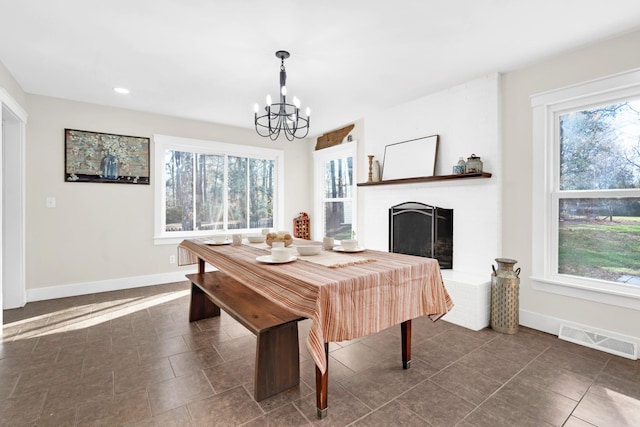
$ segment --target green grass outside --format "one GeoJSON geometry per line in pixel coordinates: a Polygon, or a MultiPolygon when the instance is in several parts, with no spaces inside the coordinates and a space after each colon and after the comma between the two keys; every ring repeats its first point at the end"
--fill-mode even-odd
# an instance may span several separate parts
{"type": "Polygon", "coordinates": [[[613,281],[622,275],[629,275],[640,276],[640,217],[614,217],[612,221],[608,219],[602,220],[576,220],[564,221],[560,223],[559,238],[559,273],[613,281]]]}

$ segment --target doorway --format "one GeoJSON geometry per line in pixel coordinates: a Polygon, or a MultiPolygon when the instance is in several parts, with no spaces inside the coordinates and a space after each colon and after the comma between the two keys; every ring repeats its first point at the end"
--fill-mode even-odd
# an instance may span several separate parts
{"type": "MultiPolygon", "coordinates": [[[[24,165],[26,114],[23,110],[4,89],[0,88],[0,112],[2,127],[0,135],[0,141],[2,148],[0,152],[0,162],[2,169],[0,175],[0,187],[2,194],[0,201],[0,217],[2,225],[0,232],[0,238],[2,242],[0,246],[0,285],[2,289],[0,300],[3,309],[23,307],[26,303],[25,266],[25,206],[25,192],[24,165]]],[[[2,324],[2,315],[0,311],[0,324],[2,324]]]]}

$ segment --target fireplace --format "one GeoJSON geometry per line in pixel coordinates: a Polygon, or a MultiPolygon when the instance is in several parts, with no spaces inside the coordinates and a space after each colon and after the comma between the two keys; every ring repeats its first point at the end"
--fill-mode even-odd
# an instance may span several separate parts
{"type": "Polygon", "coordinates": [[[441,269],[453,269],[453,209],[449,209],[432,206],[416,202],[406,202],[389,208],[389,252],[422,256],[437,259],[441,269]]]}

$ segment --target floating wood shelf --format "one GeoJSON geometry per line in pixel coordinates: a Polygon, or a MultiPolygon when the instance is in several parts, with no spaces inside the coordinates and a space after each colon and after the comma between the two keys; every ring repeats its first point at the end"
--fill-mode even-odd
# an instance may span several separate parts
{"type": "Polygon", "coordinates": [[[486,172],[479,173],[473,173],[457,174],[421,177],[406,178],[380,181],[374,182],[369,182],[357,183],[357,186],[364,186],[387,185],[402,184],[419,183],[452,180],[468,179],[473,178],[490,178],[493,174],[486,172]]]}

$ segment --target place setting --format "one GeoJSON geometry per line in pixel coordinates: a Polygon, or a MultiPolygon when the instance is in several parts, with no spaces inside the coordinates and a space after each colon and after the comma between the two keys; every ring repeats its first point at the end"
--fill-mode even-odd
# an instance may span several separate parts
{"type": "Polygon", "coordinates": [[[357,253],[365,251],[366,248],[360,247],[357,240],[341,240],[341,244],[332,248],[332,250],[336,252],[353,253],[357,253]]]}
{"type": "Polygon", "coordinates": [[[280,264],[292,262],[298,259],[296,256],[292,254],[292,250],[283,246],[282,247],[276,246],[272,246],[270,255],[258,256],[256,259],[258,262],[270,264],[280,264]]]}
{"type": "Polygon", "coordinates": [[[293,240],[292,236],[288,232],[282,231],[275,233],[265,233],[263,241],[265,242],[268,247],[266,250],[271,251],[270,255],[257,256],[256,261],[269,264],[280,264],[289,263],[297,260],[298,259],[294,254],[296,253],[292,246],[293,240]]]}
{"type": "Polygon", "coordinates": [[[203,244],[214,246],[221,245],[228,245],[232,243],[232,239],[228,239],[226,235],[212,235],[210,239],[203,241],[203,244]]]}
{"type": "Polygon", "coordinates": [[[298,244],[296,248],[301,259],[316,264],[322,265],[331,268],[345,267],[349,266],[374,261],[371,259],[350,254],[366,251],[366,248],[360,247],[357,240],[344,239],[340,241],[340,245],[335,245],[334,237],[325,236],[321,243],[298,244]]]}

